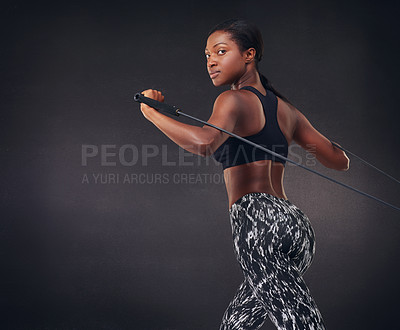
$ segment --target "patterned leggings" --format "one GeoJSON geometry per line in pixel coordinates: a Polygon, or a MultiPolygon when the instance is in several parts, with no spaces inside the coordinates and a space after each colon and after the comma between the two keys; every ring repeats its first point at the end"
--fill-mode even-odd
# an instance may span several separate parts
{"type": "Polygon", "coordinates": [[[315,243],[314,232],[307,216],[297,207],[289,201],[263,192],[253,192],[245,195],[233,204],[229,211],[233,236],[235,253],[245,278],[225,312],[220,330],[242,330],[259,329],[268,316],[278,329],[301,329],[314,330],[325,329],[322,317],[302,277],[312,262],[315,251],[315,243]]]}

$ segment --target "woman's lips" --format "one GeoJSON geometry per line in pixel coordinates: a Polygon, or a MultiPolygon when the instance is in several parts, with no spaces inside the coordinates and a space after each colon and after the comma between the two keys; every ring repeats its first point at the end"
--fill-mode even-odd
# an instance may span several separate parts
{"type": "Polygon", "coordinates": [[[215,79],[219,74],[221,72],[217,71],[214,71],[216,72],[210,72],[210,74],[209,74],[211,79],[215,79]]]}

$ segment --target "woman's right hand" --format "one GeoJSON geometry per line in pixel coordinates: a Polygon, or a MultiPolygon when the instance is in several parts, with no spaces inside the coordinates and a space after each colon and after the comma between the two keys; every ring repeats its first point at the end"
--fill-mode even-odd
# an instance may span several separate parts
{"type": "MultiPolygon", "coordinates": [[[[148,89],[140,93],[146,97],[153,99],[160,102],[164,102],[164,97],[160,91],[155,90],[151,89],[148,89]]],[[[144,103],[141,103],[140,106],[141,111],[145,118],[151,121],[151,115],[154,111],[158,111],[144,103]]]]}

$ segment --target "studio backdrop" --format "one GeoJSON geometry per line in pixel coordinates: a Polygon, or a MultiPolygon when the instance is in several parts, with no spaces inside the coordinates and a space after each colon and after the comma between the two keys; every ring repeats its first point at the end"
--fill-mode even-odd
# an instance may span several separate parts
{"type": "MultiPolygon", "coordinates": [[[[218,1],[211,2],[127,1],[9,1],[1,3],[0,95],[1,113],[0,250],[1,260],[0,329],[66,329],[209,330],[218,329],[223,313],[243,277],[234,255],[222,166],[213,160],[192,154],[176,145],[143,116],[137,103],[132,98],[134,94],[150,88],[162,91],[165,101],[200,119],[209,119],[216,96],[230,87],[214,87],[207,73],[204,52],[208,31],[219,22],[232,17],[243,17],[255,23],[263,34],[265,53],[259,66],[261,71],[310,121],[321,133],[399,179],[399,31],[399,6],[395,2],[355,1],[218,1]]],[[[398,322],[399,298],[400,212],[353,192],[293,165],[287,164],[284,184],[288,198],[308,215],[316,233],[316,254],[311,267],[304,276],[329,329],[395,329],[398,322]]],[[[350,156],[350,169],[345,173],[324,168],[315,158],[293,143],[289,148],[289,158],[398,206],[400,202],[398,184],[350,156]]],[[[184,123],[201,126],[188,118],[178,117],[184,123]]],[[[266,323],[262,329],[273,329],[272,323],[266,323]]]]}

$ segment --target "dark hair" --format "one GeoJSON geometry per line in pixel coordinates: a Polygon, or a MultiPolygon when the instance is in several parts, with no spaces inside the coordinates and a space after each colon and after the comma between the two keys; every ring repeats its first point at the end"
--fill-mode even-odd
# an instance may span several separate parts
{"type": "Polygon", "coordinates": [[[213,33],[217,31],[224,31],[230,33],[232,40],[236,42],[241,52],[243,52],[250,48],[254,48],[256,51],[256,68],[259,74],[261,82],[264,88],[268,89],[272,91],[278,96],[285,101],[292,104],[289,100],[273,87],[272,83],[259,71],[258,64],[261,60],[263,56],[263,41],[261,33],[257,26],[244,19],[237,18],[233,18],[218,24],[211,29],[208,35],[208,37],[213,33]]]}

